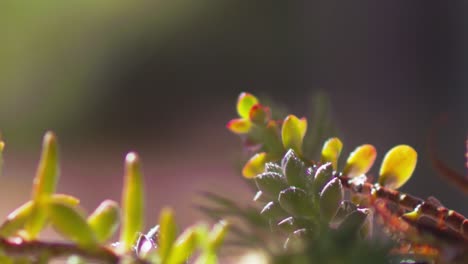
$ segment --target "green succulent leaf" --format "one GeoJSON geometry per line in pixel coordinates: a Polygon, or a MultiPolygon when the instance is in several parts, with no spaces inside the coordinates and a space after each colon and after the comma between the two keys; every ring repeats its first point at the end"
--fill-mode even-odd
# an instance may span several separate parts
{"type": "Polygon", "coordinates": [[[285,213],[283,209],[281,207],[277,202],[270,201],[263,207],[260,213],[262,215],[268,218],[275,218],[283,216],[285,213]]]}
{"type": "Polygon", "coordinates": [[[380,185],[390,188],[397,189],[408,181],[415,169],[417,162],[417,152],[411,147],[407,145],[398,145],[391,149],[385,156],[382,163],[380,170],[380,175],[378,181],[380,185]]]}
{"type": "Polygon", "coordinates": [[[0,253],[0,263],[7,264],[15,264],[15,262],[13,262],[13,259],[7,256],[1,255],[0,253]]]}
{"type": "Polygon", "coordinates": [[[237,103],[237,111],[240,117],[248,119],[251,108],[259,102],[257,98],[253,95],[249,93],[244,92],[239,95],[237,103]]]}
{"type": "Polygon", "coordinates": [[[72,256],[68,258],[66,263],[69,264],[84,264],[88,263],[81,257],[77,256],[72,256]]]}
{"type": "Polygon", "coordinates": [[[117,231],[120,221],[120,210],[118,205],[115,201],[109,200],[105,200],[100,204],[92,214],[88,217],[87,221],[90,226],[94,232],[98,241],[101,243],[107,241],[117,231]]]}
{"type": "Polygon", "coordinates": [[[58,156],[58,152],[56,136],[55,137],[54,133],[49,131],[45,135],[43,139],[42,152],[41,157],[36,174],[34,181],[33,194],[33,199],[37,200],[43,197],[47,197],[54,193],[55,191],[59,175],[58,156]]]}
{"type": "Polygon", "coordinates": [[[43,206],[43,201],[55,192],[56,187],[59,175],[58,156],[58,150],[56,136],[50,131],[45,134],[43,140],[41,156],[34,181],[32,196],[34,203],[31,210],[30,216],[26,224],[25,229],[29,239],[35,239],[44,227],[46,221],[46,217],[43,206]]]}
{"type": "Polygon", "coordinates": [[[344,170],[343,169],[343,174],[349,177],[355,177],[359,176],[368,172],[372,166],[376,158],[377,154],[375,147],[369,144],[365,144],[356,148],[350,155],[347,160],[344,170]]]}
{"type": "Polygon", "coordinates": [[[269,108],[269,107],[264,106],[259,103],[257,103],[251,107],[249,114],[249,119],[254,123],[259,125],[263,125],[266,124],[271,117],[271,112],[269,108]]]}
{"type": "Polygon", "coordinates": [[[304,117],[300,119],[293,115],[288,115],[283,122],[282,131],[281,136],[282,134],[282,139],[283,145],[285,149],[292,149],[298,153],[298,154],[302,154],[302,147],[303,139],[305,135],[307,128],[307,121],[304,117]]]}
{"type": "MultiPolygon", "coordinates": [[[[25,225],[31,216],[33,209],[34,201],[28,201],[28,202],[19,207],[7,216],[7,218],[0,227],[0,237],[9,237],[16,234],[19,231],[25,227],[25,225]]],[[[50,199],[54,201],[63,203],[68,205],[72,207],[76,206],[80,203],[78,199],[72,196],[63,194],[53,194],[50,199]]]]}
{"type": "Polygon", "coordinates": [[[272,162],[269,162],[265,164],[265,172],[271,172],[280,174],[282,178],[283,177],[284,179],[282,167],[277,164],[272,162]]]}
{"type": "Polygon", "coordinates": [[[303,219],[299,218],[295,218],[291,216],[290,216],[278,222],[277,226],[283,231],[287,233],[291,233],[295,231],[309,226],[311,224],[310,223],[303,219]]]}
{"type": "Polygon", "coordinates": [[[50,220],[52,225],[60,234],[81,246],[86,248],[94,246],[97,242],[95,235],[92,229],[88,224],[85,219],[84,214],[79,208],[71,206],[65,203],[58,201],[51,200],[47,202],[46,209],[47,215],[50,220]]]}
{"type": "Polygon", "coordinates": [[[191,228],[189,227],[178,237],[173,246],[169,256],[166,263],[169,264],[176,264],[185,263],[195,250],[197,246],[197,233],[195,228],[191,228]]]}
{"type": "Polygon", "coordinates": [[[245,165],[242,170],[242,173],[244,177],[250,179],[263,172],[265,168],[265,164],[269,161],[270,161],[270,158],[267,153],[263,152],[259,153],[258,153],[251,158],[245,165]]]}
{"type": "Polygon", "coordinates": [[[254,179],[256,183],[258,189],[264,194],[270,197],[274,198],[278,197],[279,192],[284,189],[288,187],[286,181],[282,175],[278,173],[274,172],[264,172],[264,173],[257,175],[254,179]]]}
{"type": "Polygon", "coordinates": [[[163,262],[167,259],[173,246],[173,244],[176,238],[177,228],[175,221],[174,212],[169,208],[164,208],[161,213],[159,223],[160,227],[159,236],[159,255],[163,262]]]}
{"type": "Polygon", "coordinates": [[[321,154],[321,163],[325,164],[326,163],[330,162],[333,166],[333,170],[337,170],[338,159],[340,155],[343,145],[340,139],[335,137],[336,138],[331,138],[326,141],[323,146],[321,154]]]}
{"type": "Polygon", "coordinates": [[[195,262],[195,264],[216,264],[218,263],[218,259],[216,254],[215,252],[207,251],[205,252],[204,252],[199,256],[195,262]]]}
{"type": "Polygon", "coordinates": [[[137,238],[137,233],[143,228],[144,210],[144,193],[141,166],[137,153],[130,152],[132,153],[127,154],[125,161],[125,167],[124,186],[122,196],[122,224],[120,236],[121,251],[127,252],[131,250],[137,238]]]}
{"type": "Polygon", "coordinates": [[[303,188],[305,187],[306,179],[306,167],[304,163],[300,159],[291,148],[285,155],[282,160],[282,166],[283,172],[286,177],[288,184],[294,186],[298,187],[303,188]]]}
{"type": "Polygon", "coordinates": [[[312,205],[307,196],[307,193],[303,190],[299,188],[293,186],[286,189],[280,192],[278,201],[282,208],[287,212],[294,216],[299,217],[309,217],[313,214],[312,205]]]}
{"type": "Polygon", "coordinates": [[[322,190],[325,185],[329,182],[332,177],[333,172],[333,168],[331,163],[327,163],[322,165],[316,170],[316,172],[314,176],[313,191],[314,195],[318,195],[322,190]]]}
{"type": "Polygon", "coordinates": [[[236,134],[244,134],[248,133],[251,129],[252,127],[252,123],[250,120],[243,118],[237,118],[239,119],[234,119],[228,122],[228,123],[226,126],[230,131],[236,134]]]}
{"type": "Polygon", "coordinates": [[[320,207],[321,219],[325,222],[329,223],[336,214],[340,205],[341,201],[342,201],[344,196],[342,184],[338,178],[335,178],[327,183],[320,194],[320,207]]]}
{"type": "Polygon", "coordinates": [[[359,209],[352,212],[345,217],[338,228],[339,232],[350,233],[355,233],[359,231],[359,230],[363,225],[365,221],[368,214],[368,212],[364,210],[359,209]]]}
{"type": "Polygon", "coordinates": [[[229,229],[229,225],[227,221],[223,220],[220,221],[214,225],[208,236],[208,241],[210,250],[215,251],[219,250],[227,234],[229,229]]]}
{"type": "Polygon", "coordinates": [[[357,210],[357,206],[353,203],[351,201],[345,200],[343,201],[342,201],[334,218],[333,221],[339,223],[345,219],[349,214],[357,210]]]}

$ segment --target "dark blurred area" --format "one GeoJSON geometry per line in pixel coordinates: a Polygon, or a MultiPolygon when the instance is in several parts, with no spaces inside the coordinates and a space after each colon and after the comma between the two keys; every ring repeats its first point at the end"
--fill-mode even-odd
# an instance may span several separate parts
{"type": "Polygon", "coordinates": [[[242,202],[250,201],[249,192],[235,166],[241,151],[239,140],[225,129],[225,123],[235,116],[235,101],[240,92],[249,91],[279,103],[297,115],[306,115],[311,108],[310,97],[319,90],[328,95],[347,153],[362,143],[373,143],[379,151],[378,166],[386,150],[397,144],[411,144],[419,153],[418,167],[413,178],[402,189],[420,197],[435,196],[445,205],[468,215],[467,197],[435,172],[428,157],[427,138],[433,126],[439,131],[436,141],[438,155],[448,164],[462,174],[466,174],[464,155],[468,124],[468,38],[467,3],[463,1],[273,1],[254,0],[248,1],[183,0],[161,1],[88,1],[46,1],[34,2],[4,1],[0,5],[0,128],[7,144],[0,196],[0,213],[4,215],[27,199],[39,153],[41,137],[46,130],[56,130],[61,146],[62,174],[59,190],[82,197],[83,205],[91,211],[105,197],[119,200],[124,154],[133,149],[141,154],[147,183],[148,222],[154,220],[163,205],[173,205],[181,217],[181,225],[191,223],[201,215],[192,208],[198,190],[209,190],[237,197],[242,202]],[[435,123],[441,113],[447,113],[448,122],[435,123]]]}

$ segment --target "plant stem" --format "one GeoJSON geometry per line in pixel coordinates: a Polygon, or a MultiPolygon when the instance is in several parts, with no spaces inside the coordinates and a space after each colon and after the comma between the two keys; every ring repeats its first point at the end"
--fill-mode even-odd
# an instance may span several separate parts
{"type": "MultiPolygon", "coordinates": [[[[82,248],[74,244],[58,242],[30,241],[23,241],[17,242],[2,238],[0,238],[0,251],[9,256],[18,257],[27,257],[37,259],[46,254],[50,259],[63,257],[67,257],[75,255],[86,259],[108,264],[115,264],[120,263],[121,257],[105,247],[99,246],[93,249],[88,249],[82,248]]],[[[131,264],[149,264],[148,262],[140,259],[135,259],[131,264]]]]}

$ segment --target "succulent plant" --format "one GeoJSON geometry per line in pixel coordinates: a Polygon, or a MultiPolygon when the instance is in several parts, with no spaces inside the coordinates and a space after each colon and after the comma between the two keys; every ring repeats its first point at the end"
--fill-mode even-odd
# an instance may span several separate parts
{"type": "MultiPolygon", "coordinates": [[[[163,209],[159,223],[146,234],[140,233],[144,226],[144,185],[140,159],[134,151],[126,155],[125,162],[124,186],[122,193],[122,206],[111,200],[105,200],[89,216],[79,204],[79,199],[69,195],[55,193],[59,175],[58,149],[56,136],[50,131],[44,136],[42,153],[34,182],[31,200],[10,213],[0,227],[0,263],[46,263],[57,258],[66,259],[68,263],[116,263],[125,263],[172,264],[185,263],[194,254],[199,254],[194,263],[217,263],[217,253],[227,231],[227,222],[221,221],[210,230],[206,224],[197,224],[178,234],[173,211],[169,208],[163,209]],[[65,242],[52,242],[39,239],[39,235],[47,226],[51,226],[56,232],[62,236],[65,242]],[[113,243],[110,240],[120,227],[120,240],[113,243]]],[[[0,153],[5,145],[0,141],[0,153]]]]}
{"type": "MultiPolygon", "coordinates": [[[[377,154],[375,147],[366,143],[358,147],[349,155],[343,168],[339,168],[338,162],[343,146],[341,140],[335,137],[329,138],[323,145],[320,157],[310,157],[302,151],[307,129],[307,119],[289,115],[282,120],[271,120],[271,109],[262,105],[254,95],[244,92],[238,97],[237,108],[241,118],[230,121],[227,126],[232,132],[241,136],[247,146],[256,146],[241,172],[246,179],[254,181],[258,190],[254,200],[261,204],[258,219],[249,215],[250,209],[238,214],[244,215],[243,219],[251,225],[252,229],[260,229],[261,223],[267,223],[274,239],[278,241],[278,233],[284,233],[283,248],[272,246],[265,249],[271,257],[271,262],[286,263],[385,263],[433,263],[463,263],[468,260],[468,221],[463,215],[443,207],[434,197],[423,200],[396,190],[409,180],[415,169],[417,161],[417,152],[409,145],[397,145],[384,156],[376,183],[371,182],[366,175],[374,164],[377,154]],[[374,224],[378,224],[392,240],[383,240],[382,236],[372,235],[374,224]],[[259,109],[268,109],[267,114],[259,123],[254,117],[259,109]],[[241,121],[249,125],[237,130],[236,124],[241,121]]],[[[226,207],[226,201],[211,195],[218,207],[226,207]]],[[[208,213],[220,216],[224,215],[222,209],[212,210],[203,208],[208,213]]],[[[228,205],[232,209],[243,211],[234,206],[228,205]]]]}

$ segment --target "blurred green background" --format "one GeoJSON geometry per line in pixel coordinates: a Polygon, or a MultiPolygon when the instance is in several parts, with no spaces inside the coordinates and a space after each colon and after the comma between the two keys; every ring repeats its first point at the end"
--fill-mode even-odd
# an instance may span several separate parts
{"type": "Polygon", "coordinates": [[[8,1],[0,1],[0,128],[7,143],[0,195],[0,215],[4,215],[27,199],[39,153],[41,137],[46,130],[56,130],[61,144],[62,174],[59,190],[82,197],[83,205],[91,211],[104,197],[119,200],[124,156],[127,151],[136,150],[141,154],[148,186],[148,223],[154,222],[162,205],[172,205],[181,216],[180,223],[186,226],[201,215],[191,208],[197,191],[208,190],[229,194],[243,202],[250,201],[249,192],[236,169],[235,162],[240,154],[239,140],[223,127],[235,115],[234,106],[237,95],[242,91],[250,91],[281,103],[297,115],[306,115],[312,107],[308,98],[318,90],[328,93],[347,152],[364,143],[373,143],[379,151],[378,164],[389,147],[403,143],[413,145],[421,155],[414,178],[402,189],[423,197],[434,195],[446,205],[467,214],[466,196],[448,184],[432,169],[427,153],[427,136],[438,115],[447,111],[450,122],[439,124],[440,132],[437,140],[441,158],[464,174],[464,142],[468,129],[467,26],[466,15],[467,5],[461,1],[448,4],[437,1],[395,1],[380,3],[368,0],[357,3],[334,1],[219,1],[214,0],[128,1],[8,1]]]}

